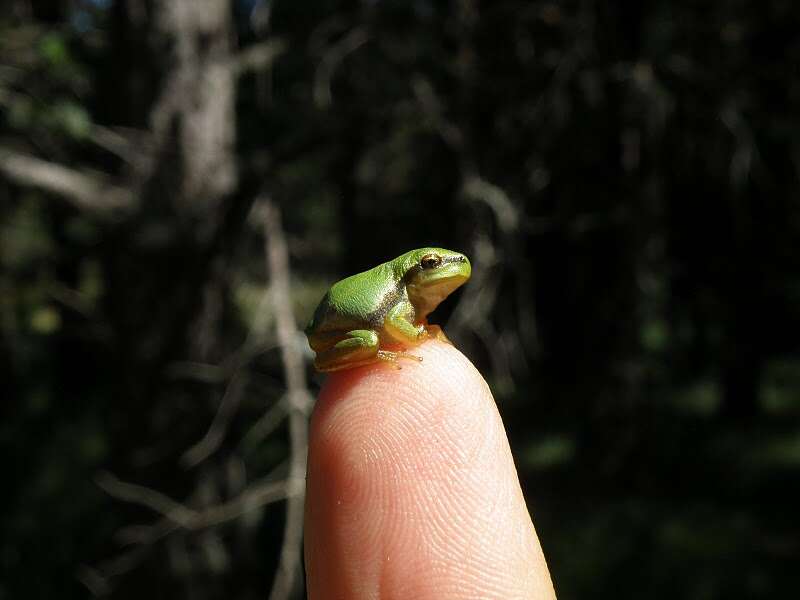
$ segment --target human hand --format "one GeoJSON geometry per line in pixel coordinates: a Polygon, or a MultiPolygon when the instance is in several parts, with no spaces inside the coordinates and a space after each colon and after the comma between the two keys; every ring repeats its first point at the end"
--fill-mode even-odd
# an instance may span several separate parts
{"type": "Polygon", "coordinates": [[[488,387],[473,365],[451,345],[430,340],[414,350],[424,362],[402,361],[402,371],[381,364],[333,373],[325,382],[311,421],[305,523],[305,547],[308,591],[310,600],[457,599],[555,599],[549,573],[522,495],[505,431],[488,387]]]}

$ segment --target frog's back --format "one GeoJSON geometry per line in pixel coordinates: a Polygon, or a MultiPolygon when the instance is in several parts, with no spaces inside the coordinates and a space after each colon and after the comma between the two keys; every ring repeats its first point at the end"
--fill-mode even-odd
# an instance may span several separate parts
{"type": "Polygon", "coordinates": [[[387,308],[395,297],[399,295],[398,287],[394,282],[392,270],[388,264],[383,264],[370,270],[346,278],[334,284],[322,299],[316,310],[306,330],[319,333],[323,332],[375,327],[382,323],[387,308]]]}

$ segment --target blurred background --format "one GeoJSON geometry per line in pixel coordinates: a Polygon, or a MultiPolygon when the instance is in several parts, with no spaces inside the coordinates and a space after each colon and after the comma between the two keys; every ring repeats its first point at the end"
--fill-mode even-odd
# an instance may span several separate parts
{"type": "Polygon", "coordinates": [[[329,283],[418,246],[439,245],[467,252],[474,264],[474,278],[434,315],[489,381],[505,421],[526,495],[560,598],[789,598],[800,590],[800,204],[797,197],[800,168],[800,6],[788,0],[702,2],[553,0],[342,0],[5,0],[0,18],[0,465],[0,598],[302,598],[301,515],[306,418],[321,378],[311,373],[302,327],[329,283]]]}

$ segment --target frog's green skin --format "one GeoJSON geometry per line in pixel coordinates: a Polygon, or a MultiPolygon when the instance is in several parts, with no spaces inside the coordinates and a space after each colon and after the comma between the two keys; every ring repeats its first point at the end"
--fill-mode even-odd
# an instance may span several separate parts
{"type": "Polygon", "coordinates": [[[471,264],[465,255],[449,250],[429,247],[411,251],[365,272],[351,276],[334,284],[320,302],[306,331],[310,346],[316,352],[315,367],[320,371],[336,371],[381,361],[395,361],[399,358],[418,358],[386,347],[407,347],[417,345],[431,335],[445,339],[439,327],[427,324],[427,317],[443,299],[468,280],[471,273],[471,264]]]}

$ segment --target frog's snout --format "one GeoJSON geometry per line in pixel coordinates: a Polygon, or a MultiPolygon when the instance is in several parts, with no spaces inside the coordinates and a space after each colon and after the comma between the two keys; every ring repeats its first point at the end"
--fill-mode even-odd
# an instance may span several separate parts
{"type": "Polygon", "coordinates": [[[471,275],[471,264],[469,260],[466,256],[462,255],[460,257],[460,262],[463,263],[462,268],[463,274],[465,279],[469,279],[471,275]]]}

